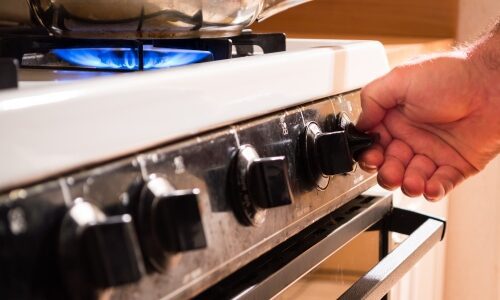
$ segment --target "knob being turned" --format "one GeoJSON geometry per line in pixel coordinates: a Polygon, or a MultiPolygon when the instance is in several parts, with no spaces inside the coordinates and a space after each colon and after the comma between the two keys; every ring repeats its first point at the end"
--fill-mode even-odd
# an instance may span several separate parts
{"type": "MultiPolygon", "coordinates": [[[[305,155],[304,159],[306,160],[308,176],[316,181],[317,184],[321,184],[321,178],[324,181],[325,176],[329,176],[351,172],[354,168],[355,163],[362,152],[372,146],[378,139],[377,135],[368,134],[358,131],[354,125],[345,114],[340,114],[336,119],[332,132],[322,132],[317,123],[311,121],[307,126],[304,134],[305,138],[303,147],[305,155]]],[[[322,186],[318,185],[321,189],[322,186]]]]}

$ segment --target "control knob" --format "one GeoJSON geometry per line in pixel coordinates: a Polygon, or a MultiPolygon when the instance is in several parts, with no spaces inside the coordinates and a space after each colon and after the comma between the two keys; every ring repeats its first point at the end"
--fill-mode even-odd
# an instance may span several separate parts
{"type": "Polygon", "coordinates": [[[174,254],[181,252],[198,249],[205,248],[207,244],[202,222],[198,201],[199,189],[183,190],[175,190],[171,184],[164,178],[155,174],[151,174],[143,184],[139,199],[136,200],[133,216],[136,217],[136,225],[144,254],[148,262],[155,270],[162,272],[166,269],[169,262],[169,258],[174,254]]]}
{"type": "Polygon", "coordinates": [[[244,225],[261,225],[265,220],[267,209],[291,204],[293,198],[288,177],[287,159],[283,156],[260,158],[255,149],[249,145],[243,145],[238,151],[233,161],[228,178],[228,195],[237,219],[244,225]]]}
{"type": "Polygon", "coordinates": [[[86,298],[96,290],[134,282],[139,280],[144,272],[140,250],[132,223],[132,217],[127,214],[116,216],[106,216],[99,208],[79,197],[69,209],[62,221],[59,237],[59,255],[62,276],[68,286],[68,291],[82,298],[86,298]]]}
{"type": "Polygon", "coordinates": [[[325,187],[328,181],[327,176],[351,172],[354,168],[357,159],[362,152],[374,144],[379,136],[366,134],[357,130],[346,114],[342,113],[335,118],[332,132],[323,132],[317,123],[311,122],[307,124],[305,132],[304,150],[307,163],[307,170],[309,177],[314,179],[320,188],[325,187]]]}

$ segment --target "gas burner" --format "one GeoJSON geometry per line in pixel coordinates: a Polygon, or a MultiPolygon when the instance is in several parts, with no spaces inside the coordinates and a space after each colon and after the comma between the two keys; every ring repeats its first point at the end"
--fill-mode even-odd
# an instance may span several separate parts
{"type": "MultiPolygon", "coordinates": [[[[60,59],[61,64],[65,63],[71,66],[76,66],[84,68],[106,69],[117,70],[137,70],[140,66],[140,62],[143,62],[141,68],[145,70],[154,69],[167,68],[186,65],[213,60],[213,55],[209,51],[157,48],[147,45],[142,48],[142,61],[140,59],[139,52],[132,49],[124,48],[85,48],[63,49],[52,49],[49,53],[60,59]]],[[[27,62],[24,56],[22,62],[27,62]]],[[[38,61],[35,56],[35,63],[38,61]]]]}
{"type": "Polygon", "coordinates": [[[284,51],[286,50],[286,39],[283,33],[257,34],[246,31],[242,35],[228,38],[197,39],[140,39],[136,40],[60,38],[38,34],[34,35],[4,34],[0,35],[0,56],[18,59],[21,68],[35,68],[67,70],[112,71],[136,71],[174,67],[216,60],[230,59],[231,58],[284,51]]]}

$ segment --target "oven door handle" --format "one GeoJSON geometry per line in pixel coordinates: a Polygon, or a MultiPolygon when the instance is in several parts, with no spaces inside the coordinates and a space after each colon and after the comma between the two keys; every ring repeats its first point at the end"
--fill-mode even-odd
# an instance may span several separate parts
{"type": "Polygon", "coordinates": [[[429,250],[443,238],[445,226],[445,221],[410,211],[392,207],[392,198],[390,194],[381,197],[363,196],[355,199],[316,222],[299,233],[226,278],[197,296],[193,299],[268,299],[272,298],[305,275],[351,240],[363,232],[370,229],[381,230],[382,249],[387,249],[388,231],[392,231],[405,234],[411,234],[402,244],[382,260],[357,283],[343,295],[343,299],[357,299],[383,297],[396,282],[408,270],[429,250]]]}
{"type": "Polygon", "coordinates": [[[394,284],[401,278],[430,250],[444,237],[446,222],[440,219],[410,211],[398,208],[394,208],[392,212],[381,224],[384,230],[410,235],[402,243],[386,256],[375,266],[351,286],[339,299],[381,299],[387,294],[394,284]]]}

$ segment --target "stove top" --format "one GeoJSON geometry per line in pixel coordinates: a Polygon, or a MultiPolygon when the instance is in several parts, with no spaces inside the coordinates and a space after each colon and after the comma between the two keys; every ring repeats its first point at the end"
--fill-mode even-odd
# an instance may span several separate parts
{"type": "Polygon", "coordinates": [[[0,148],[0,163],[4,169],[0,174],[0,190],[31,182],[81,167],[116,158],[162,144],[306,102],[357,89],[387,71],[388,65],[383,46],[378,42],[364,41],[287,39],[287,52],[275,53],[208,62],[175,68],[136,73],[96,72],[21,68],[19,74],[19,89],[0,91],[0,136],[4,144],[9,146],[0,148]]]}

